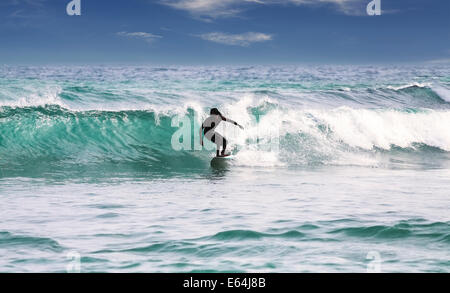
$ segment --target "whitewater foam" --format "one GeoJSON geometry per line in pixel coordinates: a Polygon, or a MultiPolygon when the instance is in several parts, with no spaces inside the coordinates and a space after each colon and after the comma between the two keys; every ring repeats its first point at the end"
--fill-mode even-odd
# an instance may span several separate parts
{"type": "Polygon", "coordinates": [[[391,89],[397,91],[409,88],[417,87],[420,88],[431,87],[431,83],[425,83],[413,82],[415,83],[410,83],[405,85],[399,86],[392,86],[390,85],[386,87],[389,89],[391,89]]]}

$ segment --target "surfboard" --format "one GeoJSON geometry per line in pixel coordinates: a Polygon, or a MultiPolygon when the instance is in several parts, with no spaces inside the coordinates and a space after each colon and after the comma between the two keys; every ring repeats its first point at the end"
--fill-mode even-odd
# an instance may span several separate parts
{"type": "Polygon", "coordinates": [[[232,161],[234,156],[229,154],[230,155],[215,157],[211,160],[211,166],[216,167],[220,167],[229,165],[227,164],[232,161]]]}

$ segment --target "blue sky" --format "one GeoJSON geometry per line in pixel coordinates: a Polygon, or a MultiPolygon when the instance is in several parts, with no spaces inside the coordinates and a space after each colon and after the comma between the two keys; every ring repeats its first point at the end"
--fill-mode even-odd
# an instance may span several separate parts
{"type": "Polygon", "coordinates": [[[195,64],[346,64],[439,62],[450,62],[450,0],[381,0],[382,16],[367,16],[366,7],[370,0],[138,0],[81,0],[82,16],[67,16],[65,7],[71,0],[0,0],[0,63],[13,64],[102,63],[195,64]]]}

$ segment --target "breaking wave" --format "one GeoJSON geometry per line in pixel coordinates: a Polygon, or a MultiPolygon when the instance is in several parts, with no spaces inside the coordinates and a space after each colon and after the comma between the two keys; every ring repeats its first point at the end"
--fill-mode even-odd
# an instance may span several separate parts
{"type": "Polygon", "coordinates": [[[232,151],[236,154],[233,164],[253,167],[276,166],[313,166],[332,165],[391,166],[403,168],[414,166],[442,167],[448,165],[450,149],[450,99],[447,69],[412,70],[364,68],[278,68],[260,67],[238,68],[172,68],[162,69],[133,67],[113,68],[78,67],[56,68],[0,68],[0,176],[40,175],[50,173],[85,172],[89,170],[105,172],[148,172],[198,170],[209,168],[209,163],[215,147],[209,143],[203,151],[198,144],[198,128],[210,107],[219,107],[224,114],[244,125],[245,132],[225,123],[218,130],[229,139],[232,151]],[[430,76],[439,76],[439,80],[414,81],[419,74],[430,76]],[[403,73],[406,83],[397,80],[403,73]]]}

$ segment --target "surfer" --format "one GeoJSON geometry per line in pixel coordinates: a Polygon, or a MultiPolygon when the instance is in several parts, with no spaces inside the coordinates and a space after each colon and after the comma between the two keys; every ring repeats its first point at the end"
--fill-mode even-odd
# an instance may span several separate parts
{"type": "Polygon", "coordinates": [[[216,144],[217,148],[217,154],[216,152],[217,157],[221,157],[226,156],[225,152],[227,145],[227,140],[221,135],[215,131],[216,127],[220,124],[221,121],[225,121],[233,124],[243,129],[245,129],[236,122],[230,119],[225,117],[221,114],[217,108],[212,108],[210,111],[210,116],[203,122],[199,132],[200,132],[200,143],[203,147],[203,134],[207,139],[216,144]],[[220,148],[221,146],[222,148],[221,154],[219,156],[220,148]]]}

